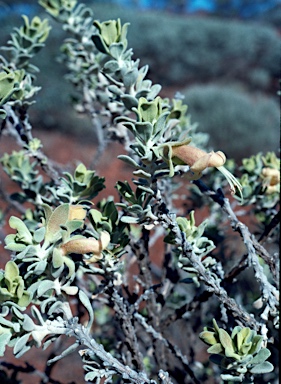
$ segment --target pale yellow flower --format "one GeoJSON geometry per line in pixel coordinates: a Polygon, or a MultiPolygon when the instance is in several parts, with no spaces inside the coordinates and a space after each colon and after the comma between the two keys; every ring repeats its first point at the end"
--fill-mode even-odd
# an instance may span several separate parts
{"type": "Polygon", "coordinates": [[[277,169],[266,167],[264,168],[263,168],[261,176],[263,179],[263,184],[266,189],[265,193],[267,194],[271,194],[275,192],[279,192],[280,188],[280,171],[277,169]]]}
{"type": "Polygon", "coordinates": [[[196,180],[200,178],[204,170],[209,167],[215,167],[224,175],[228,182],[230,186],[232,194],[235,193],[236,187],[239,192],[242,200],[242,187],[238,180],[223,166],[225,164],[226,158],[225,154],[221,151],[216,152],[212,151],[208,153],[203,150],[187,144],[175,143],[173,146],[173,143],[169,143],[164,149],[164,154],[170,163],[171,161],[175,164],[185,164],[190,167],[188,171],[184,176],[190,180],[196,180]]]}
{"type": "Polygon", "coordinates": [[[108,232],[102,231],[99,239],[91,238],[81,238],[70,240],[60,246],[61,251],[63,255],[67,255],[71,253],[84,254],[88,254],[88,253],[92,254],[91,259],[84,259],[85,263],[93,263],[99,261],[103,256],[102,251],[107,247],[110,242],[110,236],[108,232]]]}

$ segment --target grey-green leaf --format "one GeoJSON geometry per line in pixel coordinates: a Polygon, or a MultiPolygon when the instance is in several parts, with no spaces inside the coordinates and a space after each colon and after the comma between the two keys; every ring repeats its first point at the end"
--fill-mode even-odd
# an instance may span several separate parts
{"type": "Polygon", "coordinates": [[[130,157],[126,155],[119,155],[117,158],[127,163],[128,164],[133,166],[137,168],[139,167],[138,163],[130,157]]]}
{"type": "Polygon", "coordinates": [[[6,347],[6,346],[9,342],[12,335],[10,332],[6,332],[1,335],[0,336],[0,356],[4,356],[5,351],[6,347]]]}
{"type": "Polygon", "coordinates": [[[45,234],[45,227],[40,227],[42,228],[37,229],[34,233],[33,237],[36,243],[41,243],[39,242],[43,241],[45,234]]]}
{"type": "Polygon", "coordinates": [[[253,358],[251,362],[251,364],[259,364],[264,363],[271,354],[271,352],[266,348],[262,348],[253,358]]]}
{"type": "Polygon", "coordinates": [[[138,105],[138,100],[134,97],[130,95],[126,94],[122,96],[121,97],[121,98],[125,106],[128,110],[132,110],[133,106],[134,107],[136,108],[138,105]]]}
{"type": "Polygon", "coordinates": [[[262,374],[270,372],[272,372],[274,368],[272,364],[269,362],[266,361],[262,363],[255,366],[251,369],[250,370],[251,373],[258,374],[262,374]]]}
{"type": "Polygon", "coordinates": [[[59,206],[53,211],[53,212],[50,217],[47,224],[46,234],[45,238],[50,242],[55,242],[57,239],[58,234],[60,231],[60,226],[66,224],[67,220],[68,220],[69,208],[69,204],[63,204],[59,206]]]}
{"type": "Polygon", "coordinates": [[[16,345],[15,343],[14,349],[13,351],[15,355],[17,355],[23,350],[25,350],[26,344],[28,341],[30,334],[31,333],[27,333],[25,334],[17,340],[16,345]]]}
{"type": "Polygon", "coordinates": [[[29,332],[33,331],[35,327],[33,322],[31,318],[27,315],[25,313],[24,318],[23,325],[22,325],[24,330],[28,332],[29,332]]]}
{"type": "Polygon", "coordinates": [[[124,223],[130,224],[134,224],[138,223],[138,218],[136,218],[128,216],[122,216],[121,221],[124,223]]]}
{"type": "Polygon", "coordinates": [[[49,290],[53,288],[54,288],[54,282],[50,280],[46,280],[42,281],[38,288],[37,292],[38,296],[39,297],[46,293],[49,290]]]}
{"type": "Polygon", "coordinates": [[[207,349],[207,351],[208,353],[217,354],[221,353],[223,350],[222,345],[219,343],[217,343],[213,345],[207,349]]]}
{"type": "Polygon", "coordinates": [[[235,376],[230,374],[221,374],[221,378],[225,381],[239,382],[243,382],[244,376],[244,375],[235,376]]]}
{"type": "Polygon", "coordinates": [[[79,290],[79,298],[81,302],[85,307],[87,310],[89,314],[89,321],[87,327],[87,329],[90,329],[92,325],[94,318],[94,314],[92,306],[90,301],[86,294],[81,290],[79,290]]]}

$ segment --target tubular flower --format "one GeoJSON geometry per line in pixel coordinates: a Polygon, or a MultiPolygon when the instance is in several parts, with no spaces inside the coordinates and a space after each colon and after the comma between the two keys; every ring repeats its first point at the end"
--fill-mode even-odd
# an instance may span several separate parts
{"type": "Polygon", "coordinates": [[[190,173],[187,177],[191,180],[195,180],[199,179],[202,175],[202,171],[208,167],[215,167],[217,168],[223,166],[226,160],[226,157],[224,153],[220,151],[216,152],[212,151],[213,152],[208,153],[198,148],[187,145],[172,147],[172,156],[176,161],[179,160],[185,164],[190,165],[190,173]]]}
{"type": "Polygon", "coordinates": [[[263,179],[263,184],[266,188],[266,194],[271,194],[275,192],[278,192],[280,187],[280,170],[267,167],[265,168],[263,168],[261,176],[263,179]]]}
{"type": "Polygon", "coordinates": [[[185,176],[190,180],[196,180],[200,178],[204,170],[209,167],[215,167],[224,175],[228,182],[230,186],[232,194],[235,193],[236,188],[237,188],[242,198],[242,188],[240,184],[236,178],[223,166],[225,164],[226,158],[225,154],[223,152],[219,151],[216,152],[212,151],[208,153],[203,150],[187,144],[180,145],[180,144],[171,145],[171,142],[164,152],[165,156],[167,156],[169,161],[171,161],[175,164],[185,164],[190,167],[188,172],[185,176]]]}
{"type": "Polygon", "coordinates": [[[108,245],[110,241],[110,236],[108,232],[102,231],[99,239],[91,238],[81,238],[70,240],[64,244],[62,244],[60,248],[63,255],[67,255],[71,253],[84,254],[91,253],[92,255],[90,259],[85,260],[86,264],[96,262],[103,257],[102,252],[108,245]]]}

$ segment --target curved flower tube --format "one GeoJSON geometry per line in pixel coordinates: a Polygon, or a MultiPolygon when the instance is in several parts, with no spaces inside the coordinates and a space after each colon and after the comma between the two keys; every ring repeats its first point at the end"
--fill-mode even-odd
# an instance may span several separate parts
{"type": "Polygon", "coordinates": [[[190,175],[186,176],[191,180],[195,180],[199,179],[202,175],[202,171],[209,167],[215,167],[217,168],[223,166],[226,160],[226,157],[224,153],[220,151],[216,152],[212,151],[213,152],[208,153],[201,149],[188,145],[184,145],[182,146],[178,146],[172,147],[172,156],[173,160],[179,160],[185,164],[190,165],[190,175]]]}
{"type": "Polygon", "coordinates": [[[174,172],[173,168],[173,164],[184,164],[190,167],[188,171],[185,175],[189,180],[197,180],[201,177],[204,170],[209,167],[215,167],[224,175],[227,180],[229,184],[231,189],[231,193],[234,194],[237,188],[241,197],[241,201],[243,199],[242,192],[242,187],[238,180],[223,166],[225,164],[226,158],[225,154],[221,151],[216,152],[212,151],[208,153],[203,150],[190,145],[187,143],[167,143],[164,148],[163,154],[165,159],[169,162],[170,168],[170,176],[173,176],[174,172]]]}
{"type": "Polygon", "coordinates": [[[110,241],[110,236],[108,232],[102,231],[99,239],[91,238],[81,238],[70,240],[60,246],[63,256],[67,255],[71,253],[84,254],[91,253],[92,255],[90,259],[85,260],[86,263],[95,263],[103,257],[102,252],[108,245],[110,241]]]}

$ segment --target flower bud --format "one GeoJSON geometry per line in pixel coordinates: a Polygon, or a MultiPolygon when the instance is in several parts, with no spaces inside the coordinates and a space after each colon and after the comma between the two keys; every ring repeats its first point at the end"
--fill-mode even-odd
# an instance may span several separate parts
{"type": "Polygon", "coordinates": [[[265,187],[267,187],[265,194],[271,194],[279,191],[280,177],[280,171],[277,169],[266,167],[262,169],[261,177],[263,178],[263,183],[265,187]]]}
{"type": "Polygon", "coordinates": [[[67,255],[71,253],[84,254],[90,253],[94,255],[86,262],[96,262],[102,258],[102,252],[108,245],[110,241],[110,236],[108,232],[102,231],[99,239],[91,238],[81,238],[70,240],[64,244],[62,244],[60,248],[63,255],[67,255]]]}
{"type": "Polygon", "coordinates": [[[212,152],[208,153],[198,148],[188,145],[184,145],[180,146],[176,146],[172,147],[172,156],[177,159],[190,166],[190,171],[194,174],[188,178],[195,180],[201,177],[202,171],[208,167],[218,167],[223,166],[226,160],[226,157],[224,153],[220,151],[216,152],[212,152]]]}
{"type": "Polygon", "coordinates": [[[169,147],[167,146],[164,151],[164,155],[171,161],[176,164],[185,164],[190,167],[188,171],[185,176],[190,180],[195,180],[199,179],[202,175],[202,171],[209,167],[215,167],[224,175],[227,180],[229,184],[231,189],[231,193],[234,193],[237,187],[241,197],[241,201],[243,202],[242,187],[238,180],[223,166],[226,161],[226,157],[224,153],[220,151],[208,153],[201,149],[191,146],[187,144],[176,144],[169,147]]]}

